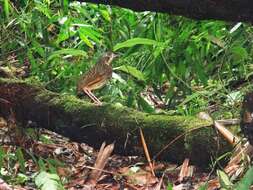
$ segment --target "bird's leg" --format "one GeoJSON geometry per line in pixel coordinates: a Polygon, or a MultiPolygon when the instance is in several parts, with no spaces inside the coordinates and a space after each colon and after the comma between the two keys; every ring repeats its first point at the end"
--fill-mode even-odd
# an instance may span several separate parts
{"type": "Polygon", "coordinates": [[[83,88],[83,92],[84,91],[87,96],[88,94],[89,99],[90,97],[95,103],[96,101],[92,95],[91,95],[89,90],[85,88],[83,88]]]}
{"type": "Polygon", "coordinates": [[[100,105],[102,105],[102,103],[89,89],[83,88],[83,91],[93,100],[95,104],[100,105]]]}
{"type": "Polygon", "coordinates": [[[102,104],[102,102],[90,91],[89,90],[90,95],[94,98],[95,102],[96,105],[101,106],[102,104]]]}

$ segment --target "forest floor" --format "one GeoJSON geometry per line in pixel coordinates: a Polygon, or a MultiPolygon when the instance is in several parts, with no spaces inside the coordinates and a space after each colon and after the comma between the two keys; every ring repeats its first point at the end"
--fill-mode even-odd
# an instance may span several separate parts
{"type": "Polygon", "coordinates": [[[68,189],[72,190],[79,189],[99,189],[107,190],[126,189],[142,190],[151,189],[155,190],[164,189],[170,190],[193,189],[198,189],[202,186],[214,176],[209,173],[204,172],[195,166],[189,165],[190,161],[186,158],[183,164],[179,162],[179,165],[169,163],[161,162],[153,164],[154,176],[146,159],[140,156],[127,156],[111,155],[104,160],[105,167],[100,167],[96,160],[104,156],[100,152],[96,151],[91,147],[83,143],[77,143],[55,133],[44,129],[24,128],[17,125],[13,116],[6,120],[0,116],[0,125],[2,148],[0,149],[1,178],[0,189],[39,189],[68,189]]]}

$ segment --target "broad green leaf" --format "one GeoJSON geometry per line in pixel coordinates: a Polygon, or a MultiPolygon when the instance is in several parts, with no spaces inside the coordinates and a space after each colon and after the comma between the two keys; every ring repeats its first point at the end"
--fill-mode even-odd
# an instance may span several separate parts
{"type": "Polygon", "coordinates": [[[38,188],[42,190],[57,190],[62,189],[62,185],[61,185],[59,176],[56,174],[51,174],[44,171],[40,172],[35,178],[35,183],[38,188]]]}
{"type": "Polygon", "coordinates": [[[242,179],[238,183],[235,188],[235,190],[243,190],[250,189],[251,185],[253,185],[253,167],[250,167],[242,179]]]}
{"type": "Polygon", "coordinates": [[[237,61],[241,61],[245,60],[248,56],[248,54],[245,48],[238,46],[236,46],[232,48],[231,51],[236,62],[237,61]]]}
{"type": "Polygon", "coordinates": [[[220,184],[222,188],[229,188],[233,185],[226,173],[220,170],[217,170],[217,176],[218,174],[220,184]]]}
{"type": "Polygon", "coordinates": [[[100,38],[102,38],[102,35],[100,33],[93,29],[93,27],[88,25],[89,26],[83,26],[85,25],[81,26],[79,30],[78,30],[80,34],[81,34],[92,40],[97,43],[100,43],[100,38]]]}
{"type": "Polygon", "coordinates": [[[121,43],[116,44],[113,49],[113,51],[116,51],[122,48],[131,47],[135,46],[136,45],[156,45],[160,44],[156,41],[151,39],[145,38],[134,38],[130,39],[121,43]]]}
{"type": "Polygon", "coordinates": [[[121,66],[113,69],[115,70],[119,70],[124,72],[134,77],[138,80],[143,81],[145,81],[145,78],[142,72],[138,70],[134,67],[127,65],[123,65],[121,66]]]}
{"type": "Polygon", "coordinates": [[[70,49],[61,49],[63,50],[59,50],[55,51],[52,53],[51,54],[48,58],[49,61],[55,58],[56,57],[60,57],[64,55],[79,56],[85,56],[86,58],[87,54],[86,52],[82,50],[70,49]]]}
{"type": "Polygon", "coordinates": [[[84,34],[79,32],[79,35],[82,41],[88,46],[93,49],[94,48],[92,44],[89,40],[84,34]]]}
{"type": "Polygon", "coordinates": [[[148,103],[145,99],[140,96],[139,95],[138,102],[139,104],[143,110],[144,111],[148,113],[153,113],[155,111],[153,107],[150,105],[148,103]]]}

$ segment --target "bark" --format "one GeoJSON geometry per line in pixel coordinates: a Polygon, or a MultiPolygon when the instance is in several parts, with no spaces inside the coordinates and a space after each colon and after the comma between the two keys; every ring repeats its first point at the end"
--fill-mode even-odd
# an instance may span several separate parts
{"type": "Polygon", "coordinates": [[[140,141],[138,127],[142,128],[148,147],[152,156],[156,153],[177,136],[193,128],[204,127],[187,135],[179,140],[163,153],[160,158],[173,161],[181,162],[186,157],[190,158],[192,162],[204,166],[210,161],[211,154],[221,154],[225,151],[231,148],[222,139],[220,145],[214,140],[216,135],[212,128],[210,122],[198,119],[194,117],[172,116],[164,114],[149,114],[137,111],[117,104],[113,105],[104,103],[101,107],[79,99],[71,95],[64,95],[51,92],[45,89],[37,82],[0,78],[0,114],[7,114],[10,108],[15,112],[17,120],[25,126],[29,120],[36,122],[39,127],[43,127],[61,134],[73,140],[80,142],[84,142],[99,148],[103,141],[111,142],[115,142],[115,148],[116,152],[126,154],[134,154],[143,152],[140,141]]]}
{"type": "Polygon", "coordinates": [[[131,9],[135,11],[150,11],[166,13],[185,16],[196,19],[213,19],[231,21],[242,21],[253,22],[253,2],[250,0],[176,0],[178,1],[172,0],[130,0],[126,1],[118,0],[78,0],[81,2],[89,2],[99,4],[115,5],[118,6],[131,9]]]}
{"type": "Polygon", "coordinates": [[[241,117],[241,124],[240,122],[241,129],[244,135],[249,141],[252,146],[253,144],[253,105],[253,92],[248,92],[245,96],[242,104],[241,117]]]}

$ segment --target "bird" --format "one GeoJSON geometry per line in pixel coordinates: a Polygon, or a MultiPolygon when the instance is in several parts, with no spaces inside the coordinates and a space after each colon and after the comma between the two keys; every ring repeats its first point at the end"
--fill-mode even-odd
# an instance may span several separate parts
{"type": "Polygon", "coordinates": [[[112,66],[111,64],[114,59],[114,58],[118,57],[118,55],[112,52],[106,52],[93,67],[84,74],[82,75],[81,76],[77,83],[77,95],[79,95],[83,93],[83,92],[87,95],[93,100],[95,104],[100,105],[102,105],[102,102],[90,91],[98,89],[104,86],[107,82],[112,76],[112,66]]]}

